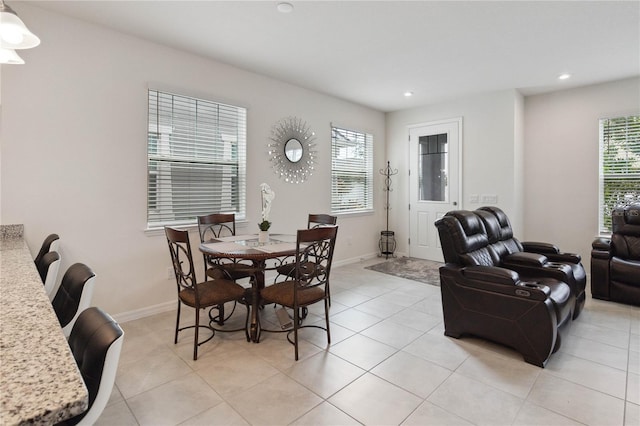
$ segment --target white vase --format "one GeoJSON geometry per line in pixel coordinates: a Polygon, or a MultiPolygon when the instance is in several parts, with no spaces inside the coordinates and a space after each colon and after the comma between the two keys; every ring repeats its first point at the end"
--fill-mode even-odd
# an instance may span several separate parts
{"type": "Polygon", "coordinates": [[[269,241],[269,231],[259,231],[258,236],[258,241],[261,243],[265,243],[269,241]]]}

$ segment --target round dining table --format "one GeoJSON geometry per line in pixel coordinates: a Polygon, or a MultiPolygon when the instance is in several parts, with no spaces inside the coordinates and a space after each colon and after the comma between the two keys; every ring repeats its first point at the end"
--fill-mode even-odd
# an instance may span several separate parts
{"type": "Polygon", "coordinates": [[[235,262],[240,261],[250,261],[255,273],[255,279],[251,281],[250,300],[251,304],[249,336],[253,342],[258,342],[258,311],[260,307],[260,291],[265,285],[265,271],[273,269],[289,261],[296,261],[292,258],[296,253],[296,236],[285,234],[271,234],[266,242],[260,242],[257,234],[238,235],[209,240],[200,244],[199,250],[207,256],[218,259],[228,259],[235,262]],[[275,267],[267,267],[267,260],[275,260],[275,267]]]}

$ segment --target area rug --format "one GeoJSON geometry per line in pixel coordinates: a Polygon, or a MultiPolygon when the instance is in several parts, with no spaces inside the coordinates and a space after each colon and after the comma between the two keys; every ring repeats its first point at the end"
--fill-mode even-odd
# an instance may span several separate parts
{"type": "Polygon", "coordinates": [[[397,258],[392,258],[364,268],[371,270],[400,277],[417,281],[436,286],[440,286],[439,268],[443,263],[422,259],[407,257],[401,257],[397,258]]]}

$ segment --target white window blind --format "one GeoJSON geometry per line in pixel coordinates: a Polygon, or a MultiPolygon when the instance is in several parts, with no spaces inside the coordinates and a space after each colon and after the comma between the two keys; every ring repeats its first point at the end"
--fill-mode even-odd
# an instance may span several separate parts
{"type": "Polygon", "coordinates": [[[332,213],[368,211],[373,209],[373,136],[362,132],[332,127],[332,173],[331,196],[331,209],[332,213]]]}
{"type": "Polygon", "coordinates": [[[613,208],[633,202],[640,202],[640,115],[604,119],[600,119],[600,232],[606,233],[611,231],[611,212],[613,208]]]}
{"type": "Polygon", "coordinates": [[[147,217],[149,229],[169,224],[174,225],[196,223],[196,216],[220,212],[235,213],[238,220],[245,217],[246,157],[246,109],[185,96],[148,90],[148,164],[147,217]]]}

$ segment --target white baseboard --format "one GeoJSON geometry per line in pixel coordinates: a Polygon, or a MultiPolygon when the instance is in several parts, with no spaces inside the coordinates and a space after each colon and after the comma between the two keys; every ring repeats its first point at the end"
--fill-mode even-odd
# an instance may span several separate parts
{"type": "Polygon", "coordinates": [[[157,314],[165,312],[172,311],[176,310],[177,306],[177,300],[173,300],[167,302],[134,310],[114,315],[113,314],[113,318],[119,323],[123,323],[143,318],[157,314]]]}
{"type": "Polygon", "coordinates": [[[359,262],[377,257],[377,253],[370,253],[365,255],[352,258],[345,259],[335,262],[332,263],[332,267],[337,267],[346,265],[359,262]]]}
{"type": "MultiPolygon", "coordinates": [[[[382,260],[386,259],[384,255],[381,256],[378,252],[373,252],[375,253],[371,253],[355,258],[351,258],[342,260],[338,262],[334,262],[333,265],[335,267],[342,266],[363,261],[372,259],[376,258],[380,258],[382,260]]],[[[407,255],[403,252],[395,252],[393,257],[400,258],[407,255]]]]}

